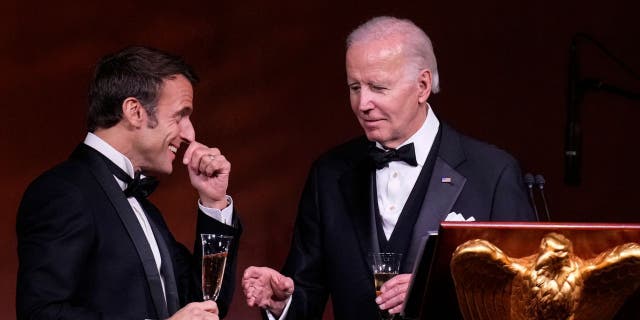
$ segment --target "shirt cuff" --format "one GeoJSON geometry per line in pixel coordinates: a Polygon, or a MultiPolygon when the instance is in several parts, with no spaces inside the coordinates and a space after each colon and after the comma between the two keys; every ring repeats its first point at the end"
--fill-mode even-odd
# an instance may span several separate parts
{"type": "Polygon", "coordinates": [[[200,210],[208,216],[218,221],[227,225],[232,226],[233,212],[233,201],[230,195],[226,195],[227,205],[224,209],[221,209],[206,207],[202,204],[200,200],[198,200],[198,205],[200,210]]]}
{"type": "Polygon", "coordinates": [[[274,315],[273,315],[267,310],[265,310],[268,318],[270,320],[280,320],[285,319],[292,301],[292,297],[291,295],[288,299],[287,303],[280,317],[276,319],[274,315]]]}

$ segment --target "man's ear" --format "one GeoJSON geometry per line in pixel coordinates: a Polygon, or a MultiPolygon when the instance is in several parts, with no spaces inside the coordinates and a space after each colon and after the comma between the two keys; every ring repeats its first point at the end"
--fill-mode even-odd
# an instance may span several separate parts
{"type": "Polygon", "coordinates": [[[432,72],[428,69],[422,69],[418,77],[418,84],[419,88],[418,103],[421,105],[425,103],[428,99],[430,95],[431,91],[432,79],[432,72]]]}
{"type": "Polygon", "coordinates": [[[141,103],[137,99],[132,97],[128,97],[123,101],[122,106],[122,120],[126,125],[137,128],[141,127],[144,121],[146,114],[141,103]]]}

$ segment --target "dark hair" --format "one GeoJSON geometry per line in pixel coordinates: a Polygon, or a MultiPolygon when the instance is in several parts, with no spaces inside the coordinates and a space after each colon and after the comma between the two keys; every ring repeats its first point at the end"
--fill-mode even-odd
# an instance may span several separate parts
{"type": "Polygon", "coordinates": [[[138,99],[149,115],[154,127],[155,114],[158,96],[164,80],[174,78],[178,75],[183,75],[190,81],[192,85],[198,82],[197,76],[189,65],[180,57],[156,49],[139,46],[131,46],[116,53],[105,56],[97,64],[89,90],[88,130],[93,133],[97,128],[110,128],[119,122],[122,117],[122,104],[126,98],[132,97],[138,99]]]}

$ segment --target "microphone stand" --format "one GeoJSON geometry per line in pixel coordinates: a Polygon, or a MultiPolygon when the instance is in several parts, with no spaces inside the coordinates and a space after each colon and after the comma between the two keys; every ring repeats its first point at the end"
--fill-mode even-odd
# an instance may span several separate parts
{"type": "Polygon", "coordinates": [[[535,177],[535,182],[538,187],[544,207],[547,220],[549,222],[551,221],[548,207],[545,195],[544,188],[545,180],[543,176],[539,174],[538,173],[535,177]]]}
{"type": "Polygon", "coordinates": [[[527,172],[524,176],[524,181],[526,186],[528,190],[529,198],[536,217],[536,221],[538,222],[540,221],[539,216],[538,210],[536,204],[533,192],[534,178],[533,174],[527,172]]]}
{"type": "Polygon", "coordinates": [[[582,135],[580,123],[580,106],[585,93],[589,91],[602,91],[624,97],[631,100],[640,100],[640,92],[635,92],[609,84],[600,79],[582,78],[580,75],[578,60],[577,40],[581,38],[587,40],[625,71],[637,80],[640,80],[640,76],[622,61],[615,56],[603,45],[591,37],[583,33],[577,33],[572,37],[569,52],[568,88],[567,103],[567,115],[564,156],[565,172],[565,183],[569,185],[576,186],[580,184],[581,159],[582,135]]]}

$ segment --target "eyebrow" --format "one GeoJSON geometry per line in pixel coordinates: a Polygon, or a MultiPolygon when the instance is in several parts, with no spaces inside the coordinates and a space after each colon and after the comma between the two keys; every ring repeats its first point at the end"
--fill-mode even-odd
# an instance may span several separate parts
{"type": "Polygon", "coordinates": [[[184,107],[180,110],[175,114],[183,117],[185,116],[189,116],[192,112],[192,108],[188,107],[184,107]]]}

